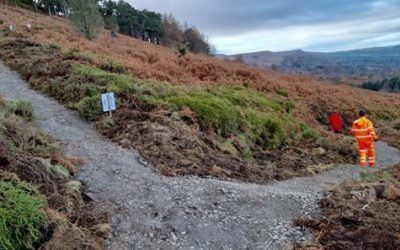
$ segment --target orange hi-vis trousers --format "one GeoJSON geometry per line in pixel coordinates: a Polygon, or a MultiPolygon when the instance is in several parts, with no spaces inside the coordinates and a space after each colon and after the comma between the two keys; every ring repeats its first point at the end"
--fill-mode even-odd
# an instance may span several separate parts
{"type": "Polygon", "coordinates": [[[374,143],[364,143],[360,142],[358,143],[359,157],[359,162],[360,166],[364,167],[368,165],[372,167],[373,166],[375,165],[375,154],[374,143]]]}

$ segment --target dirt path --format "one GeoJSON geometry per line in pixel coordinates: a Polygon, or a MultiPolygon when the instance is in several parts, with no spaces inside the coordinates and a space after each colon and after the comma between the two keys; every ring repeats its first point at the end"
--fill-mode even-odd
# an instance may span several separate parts
{"type": "MultiPolygon", "coordinates": [[[[78,177],[88,184],[91,197],[104,206],[109,206],[113,213],[112,222],[115,229],[115,236],[109,243],[109,249],[281,249],[283,241],[291,239],[302,239],[308,234],[289,227],[292,218],[315,211],[317,201],[322,191],[332,185],[359,175],[359,168],[349,165],[339,166],[333,170],[313,177],[297,178],[268,185],[258,185],[229,182],[193,177],[168,178],[155,173],[141,161],[139,156],[131,150],[126,150],[102,137],[87,123],[78,118],[73,112],[67,110],[53,100],[29,89],[19,76],[0,63],[0,93],[7,98],[17,98],[31,101],[35,110],[38,125],[44,130],[65,143],[68,155],[86,158],[86,164],[78,177]]],[[[400,151],[379,142],[377,148],[379,168],[388,167],[400,162],[400,151]]]]}

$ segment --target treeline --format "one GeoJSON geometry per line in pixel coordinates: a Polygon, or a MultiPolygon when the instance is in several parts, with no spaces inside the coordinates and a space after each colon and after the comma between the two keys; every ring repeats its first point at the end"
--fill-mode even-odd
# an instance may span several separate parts
{"type": "MultiPolygon", "coordinates": [[[[97,2],[99,10],[104,22],[104,28],[109,29],[114,35],[117,32],[139,39],[153,43],[177,49],[183,53],[187,51],[198,53],[211,54],[216,51],[209,43],[204,35],[194,26],[183,25],[177,21],[175,17],[170,14],[161,15],[160,13],[147,10],[140,10],[136,9],[128,3],[122,0],[118,1],[106,0],[92,0],[97,2]]],[[[34,10],[53,15],[68,16],[69,12],[68,4],[69,0],[2,0],[12,6],[14,4],[23,7],[33,8],[34,10]]],[[[86,0],[78,0],[81,1],[88,1],[86,0]]]]}
{"type": "Polygon", "coordinates": [[[362,88],[371,90],[376,91],[382,91],[380,90],[391,92],[400,92],[400,77],[392,77],[394,78],[387,79],[381,80],[383,81],[369,82],[364,82],[361,86],[362,88]]]}

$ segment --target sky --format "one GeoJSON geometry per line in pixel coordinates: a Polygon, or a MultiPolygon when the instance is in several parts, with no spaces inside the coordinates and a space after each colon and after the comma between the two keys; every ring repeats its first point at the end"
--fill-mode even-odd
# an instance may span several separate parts
{"type": "Polygon", "coordinates": [[[136,8],[141,9],[145,8],[162,13],[171,13],[182,23],[186,22],[195,26],[206,35],[211,43],[216,46],[218,53],[227,54],[234,54],[268,50],[273,51],[283,51],[299,49],[324,52],[400,44],[400,0],[126,0],[136,8]]]}

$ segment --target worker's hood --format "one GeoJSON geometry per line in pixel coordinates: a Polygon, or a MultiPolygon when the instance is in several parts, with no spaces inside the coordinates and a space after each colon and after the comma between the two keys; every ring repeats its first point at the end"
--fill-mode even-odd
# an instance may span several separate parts
{"type": "Polygon", "coordinates": [[[366,123],[367,119],[366,117],[362,117],[356,121],[354,122],[358,125],[361,126],[366,123]]]}

